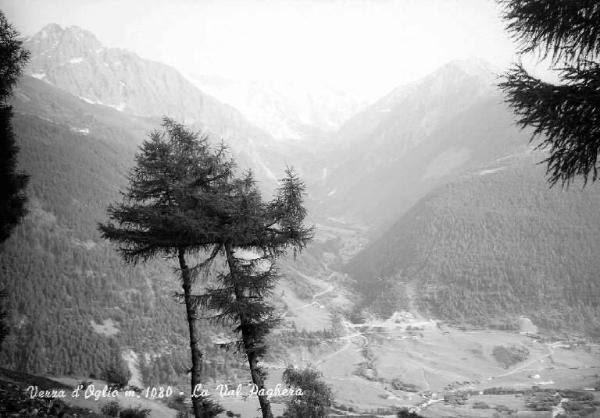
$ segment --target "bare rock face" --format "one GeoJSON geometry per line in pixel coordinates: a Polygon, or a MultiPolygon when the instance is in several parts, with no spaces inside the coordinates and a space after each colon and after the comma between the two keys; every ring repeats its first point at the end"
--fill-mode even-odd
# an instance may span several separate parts
{"type": "Polygon", "coordinates": [[[28,74],[54,85],[91,103],[103,104],[121,111],[141,116],[168,116],[189,124],[197,124],[209,130],[222,135],[239,135],[240,131],[251,131],[254,136],[258,135],[259,130],[248,124],[237,110],[202,92],[189,82],[175,69],[167,65],[143,59],[134,53],[120,49],[104,47],[91,32],[73,26],[64,28],[56,24],[50,24],[28,40],[25,45],[32,53],[31,61],[27,69],[28,74]]]}

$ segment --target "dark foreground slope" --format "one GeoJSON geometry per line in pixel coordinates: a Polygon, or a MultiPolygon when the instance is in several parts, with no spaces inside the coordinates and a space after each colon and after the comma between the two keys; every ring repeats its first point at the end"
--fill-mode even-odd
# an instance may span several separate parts
{"type": "Polygon", "coordinates": [[[59,417],[101,418],[104,416],[93,412],[92,410],[81,408],[71,407],[60,399],[54,398],[32,398],[29,394],[33,393],[27,389],[33,386],[36,387],[41,391],[58,391],[62,390],[66,393],[71,393],[73,388],[56,381],[45,378],[11,370],[0,368],[0,412],[0,416],[5,417],[59,417]]]}
{"type": "Polygon", "coordinates": [[[525,315],[547,329],[567,331],[571,327],[600,337],[600,241],[600,191],[595,183],[582,190],[581,185],[573,185],[570,190],[550,189],[544,179],[543,168],[534,164],[542,158],[539,154],[524,154],[496,161],[494,165],[467,173],[457,180],[438,188],[424,197],[385,234],[353,259],[345,268],[354,277],[367,305],[387,315],[396,310],[413,306],[434,316],[452,321],[471,324],[511,326],[520,315],[525,315]]]}

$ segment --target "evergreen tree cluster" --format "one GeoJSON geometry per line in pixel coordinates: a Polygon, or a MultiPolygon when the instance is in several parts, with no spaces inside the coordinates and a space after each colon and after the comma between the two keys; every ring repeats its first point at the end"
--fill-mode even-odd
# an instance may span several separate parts
{"type": "Polygon", "coordinates": [[[594,181],[598,179],[598,157],[600,150],[600,12],[596,0],[500,0],[508,31],[520,45],[520,54],[538,53],[541,59],[550,59],[554,68],[559,74],[558,84],[544,81],[532,75],[519,63],[506,73],[503,81],[500,85],[521,126],[534,128],[532,140],[539,139],[538,148],[548,151],[549,155],[545,160],[550,184],[560,182],[566,186],[576,177],[594,181]]]}

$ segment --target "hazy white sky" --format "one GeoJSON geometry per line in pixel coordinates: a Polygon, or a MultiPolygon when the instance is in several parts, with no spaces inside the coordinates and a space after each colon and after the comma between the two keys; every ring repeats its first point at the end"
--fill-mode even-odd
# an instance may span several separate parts
{"type": "Polygon", "coordinates": [[[296,80],[310,82],[322,82],[378,94],[426,74],[447,61],[477,56],[503,69],[514,57],[514,47],[504,30],[496,3],[490,0],[161,0],[0,0],[0,7],[23,35],[31,35],[46,24],[77,25],[94,33],[104,45],[129,49],[144,57],[168,63],[188,73],[203,74],[216,74],[237,79],[296,80]]]}

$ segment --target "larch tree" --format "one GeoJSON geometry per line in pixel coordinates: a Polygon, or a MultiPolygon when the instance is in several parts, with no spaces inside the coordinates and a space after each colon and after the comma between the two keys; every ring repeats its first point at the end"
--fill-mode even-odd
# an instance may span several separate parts
{"type": "Polygon", "coordinates": [[[215,286],[209,287],[200,300],[204,307],[217,312],[211,318],[216,321],[234,326],[234,330],[240,337],[236,344],[238,348],[247,358],[252,380],[255,386],[263,418],[273,417],[265,386],[266,372],[258,363],[267,351],[265,338],[278,321],[270,298],[279,277],[276,265],[276,260],[290,250],[295,254],[303,249],[312,237],[312,228],[305,225],[306,210],[303,204],[305,185],[292,169],[288,169],[273,200],[264,203],[251,173],[231,183],[226,194],[228,198],[228,215],[223,218],[222,229],[222,241],[213,251],[223,253],[228,268],[218,276],[215,286]]]}
{"type": "Polygon", "coordinates": [[[520,45],[519,54],[538,53],[541,59],[550,59],[554,69],[558,70],[559,80],[556,84],[544,81],[528,73],[521,64],[516,64],[506,73],[500,86],[516,115],[519,126],[533,128],[532,141],[539,139],[538,148],[549,151],[549,155],[545,160],[549,182],[553,185],[559,182],[567,186],[577,177],[582,177],[585,183],[598,180],[598,156],[600,152],[600,38],[600,6],[597,0],[497,0],[504,10],[503,17],[507,24],[507,30],[520,45]]]}
{"type": "MultiPolygon", "coordinates": [[[[112,222],[98,225],[103,237],[119,244],[119,250],[126,263],[144,261],[160,256],[177,258],[189,331],[192,367],[191,372],[191,382],[192,392],[202,382],[203,354],[200,344],[201,327],[197,300],[193,293],[193,283],[207,265],[201,262],[192,267],[189,260],[202,257],[210,252],[215,243],[221,242],[221,220],[224,209],[220,192],[232,179],[233,161],[228,157],[224,145],[215,148],[210,145],[207,138],[190,131],[180,124],[165,117],[162,131],[154,131],[141,146],[136,158],[136,164],[129,176],[129,185],[122,202],[109,207],[108,212],[112,222]]],[[[207,397],[193,396],[191,401],[195,418],[215,417],[222,409],[207,397]]]]}

